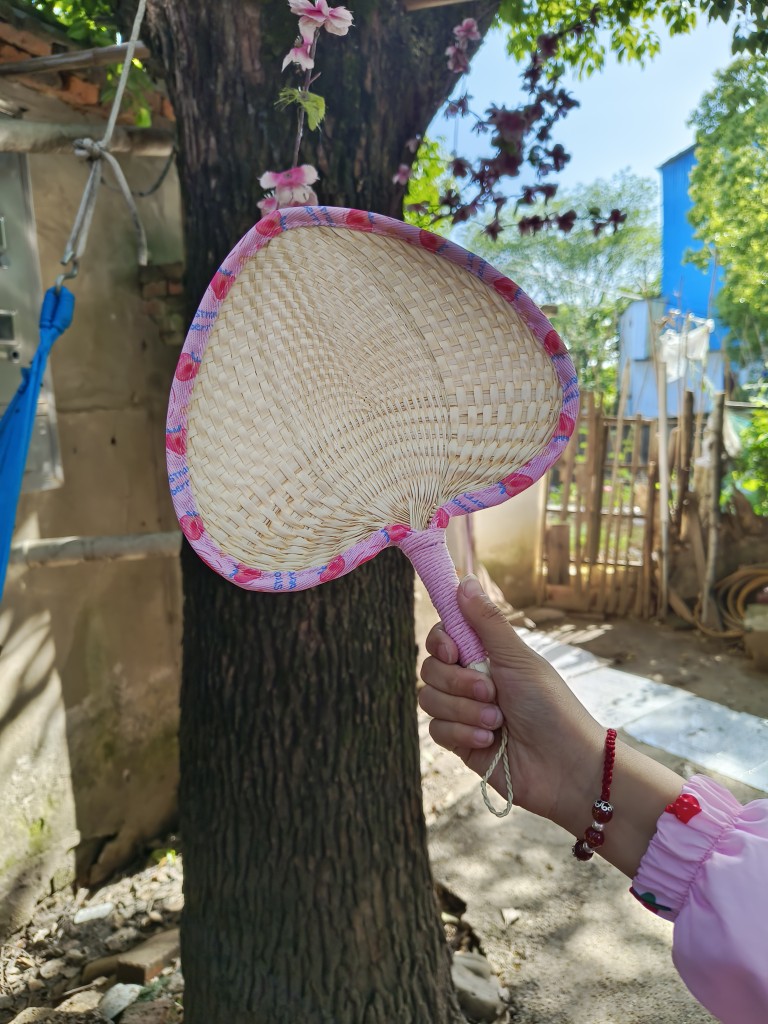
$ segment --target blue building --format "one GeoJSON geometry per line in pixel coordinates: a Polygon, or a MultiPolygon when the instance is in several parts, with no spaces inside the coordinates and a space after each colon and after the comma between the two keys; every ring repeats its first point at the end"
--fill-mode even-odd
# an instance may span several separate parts
{"type": "Polygon", "coordinates": [[[724,389],[724,342],[727,332],[714,315],[714,300],[721,283],[721,271],[712,260],[705,272],[684,259],[688,251],[702,248],[687,217],[692,205],[689,193],[689,178],[695,164],[694,145],[661,164],[662,202],[662,296],[648,302],[639,300],[631,304],[620,319],[620,380],[624,380],[624,366],[630,362],[627,414],[655,418],[658,414],[658,377],[654,346],[658,349],[660,336],[667,349],[678,354],[668,357],[667,410],[670,416],[677,416],[686,389],[693,389],[697,408],[709,409],[712,392],[724,389]],[[703,340],[703,360],[684,358],[694,347],[687,344],[690,337],[704,338],[702,331],[709,336],[703,340]]]}

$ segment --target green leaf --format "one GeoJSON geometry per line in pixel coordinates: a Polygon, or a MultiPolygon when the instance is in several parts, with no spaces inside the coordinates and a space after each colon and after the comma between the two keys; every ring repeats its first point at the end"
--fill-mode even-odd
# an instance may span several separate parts
{"type": "Polygon", "coordinates": [[[152,124],[152,117],[151,110],[147,107],[140,107],[136,110],[135,117],[135,123],[137,127],[144,128],[149,128],[152,124]]]}
{"type": "Polygon", "coordinates": [[[325,117],[326,107],[325,99],[317,94],[307,92],[303,92],[299,101],[305,111],[309,128],[313,130],[317,129],[325,117]]]}
{"type": "Polygon", "coordinates": [[[292,87],[286,87],[281,90],[276,105],[279,110],[294,104],[298,105],[305,111],[308,127],[312,130],[317,129],[325,117],[326,109],[325,99],[320,95],[292,87]]]}
{"type": "Polygon", "coordinates": [[[275,105],[278,109],[284,109],[290,105],[299,103],[301,92],[299,89],[292,87],[284,87],[280,92],[275,105]]]}

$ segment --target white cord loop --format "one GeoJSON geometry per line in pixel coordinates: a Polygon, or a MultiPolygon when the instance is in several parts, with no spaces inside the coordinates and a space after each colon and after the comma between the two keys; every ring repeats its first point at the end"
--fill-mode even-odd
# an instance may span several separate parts
{"type": "MultiPolygon", "coordinates": [[[[514,800],[508,756],[508,730],[505,722],[502,726],[501,733],[501,744],[484,776],[481,781],[481,792],[486,806],[496,817],[504,817],[510,813],[514,800]],[[506,791],[507,795],[506,806],[500,811],[495,809],[491,803],[488,793],[488,783],[493,773],[500,761],[501,761],[506,784],[506,791]]],[[[490,664],[487,659],[470,663],[468,667],[490,677],[490,664]]]]}
{"type": "Polygon", "coordinates": [[[481,790],[486,807],[496,816],[500,818],[508,815],[513,806],[513,794],[507,747],[508,743],[508,730],[505,722],[501,730],[501,743],[499,749],[481,781],[481,790]],[[487,784],[499,762],[501,760],[506,783],[507,800],[506,805],[502,810],[495,809],[490,801],[487,784]]]}
{"type": "Polygon", "coordinates": [[[103,161],[107,163],[128,206],[137,239],[137,256],[139,265],[144,266],[149,262],[146,235],[132,194],[119,163],[109,150],[112,137],[120,110],[146,7],[147,0],[140,0],[112,106],[103,137],[99,140],[85,138],[74,140],[74,155],[91,162],[91,169],[77,214],[61,262],[65,266],[72,264],[72,268],[57,278],[57,288],[67,279],[77,276],[79,261],[85,250],[101,182],[103,161]]]}

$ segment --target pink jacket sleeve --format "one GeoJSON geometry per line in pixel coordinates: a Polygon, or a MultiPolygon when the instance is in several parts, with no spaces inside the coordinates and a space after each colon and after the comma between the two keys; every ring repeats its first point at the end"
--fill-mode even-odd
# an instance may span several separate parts
{"type": "Polygon", "coordinates": [[[649,909],[674,923],[673,962],[693,995],[723,1024],[766,1024],[768,1020],[768,800],[762,799],[743,806],[728,791],[704,776],[695,776],[685,784],[680,797],[661,815],[656,833],[640,865],[630,891],[649,909]]]}

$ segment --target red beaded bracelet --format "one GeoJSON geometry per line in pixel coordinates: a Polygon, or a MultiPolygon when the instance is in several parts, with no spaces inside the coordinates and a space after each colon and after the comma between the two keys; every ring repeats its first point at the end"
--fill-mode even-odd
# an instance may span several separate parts
{"type": "Polygon", "coordinates": [[[610,789],[612,781],[615,756],[615,748],[617,733],[615,729],[608,729],[605,744],[605,754],[601,793],[600,798],[595,801],[592,808],[593,821],[591,826],[586,829],[583,839],[577,840],[572,849],[573,854],[579,861],[587,861],[592,858],[595,849],[603,845],[605,840],[604,827],[612,819],[614,811],[610,801],[610,789]]]}

